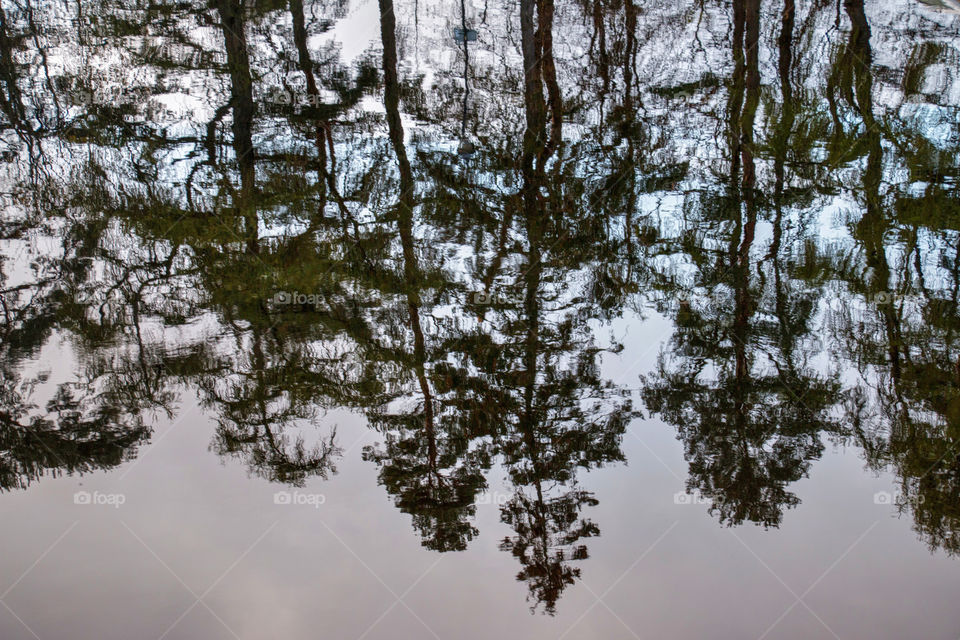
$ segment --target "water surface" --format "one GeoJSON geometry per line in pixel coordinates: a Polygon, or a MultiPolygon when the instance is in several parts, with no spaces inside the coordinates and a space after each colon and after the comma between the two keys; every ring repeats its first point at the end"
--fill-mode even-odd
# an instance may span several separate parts
{"type": "Polygon", "coordinates": [[[15,0],[0,9],[0,541],[0,638],[8,639],[379,638],[956,638],[960,632],[960,237],[960,7],[952,0],[646,2],[636,0],[480,2],[263,1],[43,3],[15,0]]]}

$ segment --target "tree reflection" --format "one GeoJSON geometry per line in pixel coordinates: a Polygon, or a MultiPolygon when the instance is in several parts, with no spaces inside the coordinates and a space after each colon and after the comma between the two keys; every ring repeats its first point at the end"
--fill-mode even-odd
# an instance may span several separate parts
{"type": "Polygon", "coordinates": [[[862,0],[850,0],[843,5],[853,27],[843,53],[851,61],[849,70],[836,69],[837,104],[857,114],[862,132],[859,150],[867,156],[858,195],[864,213],[852,228],[863,269],[837,269],[852,290],[863,293],[868,303],[865,309],[839,308],[832,319],[850,358],[859,364],[865,380],[853,390],[848,413],[870,466],[877,470],[892,468],[900,478],[899,509],[912,513],[917,532],[933,548],[941,547],[954,554],[960,551],[958,498],[960,494],[960,431],[960,370],[958,366],[956,337],[960,315],[957,308],[958,272],[955,225],[944,221],[943,197],[956,197],[956,186],[945,179],[941,158],[956,166],[957,148],[940,149],[911,127],[890,128],[874,113],[871,33],[862,0]],[[926,187],[918,197],[901,185],[885,185],[884,141],[910,149],[905,160],[926,187]],[[918,203],[924,202],[933,215],[921,218],[916,215],[918,203]]]}
{"type": "Polygon", "coordinates": [[[833,441],[858,444],[872,468],[894,470],[919,533],[932,546],[958,551],[958,387],[957,124],[932,71],[956,55],[949,30],[932,27],[908,45],[891,36],[883,60],[903,60],[898,68],[879,67],[867,2],[780,4],[751,0],[683,6],[521,0],[519,7],[485,5],[478,42],[468,40],[468,2],[444,25],[421,26],[407,6],[379,0],[379,39],[347,48],[331,33],[348,11],[344,2],[216,1],[67,7],[63,13],[22,3],[0,8],[0,160],[3,170],[0,356],[0,487],[22,488],[43,476],[111,468],[132,457],[150,435],[149,414],[173,415],[180,395],[194,393],[216,424],[210,448],[267,481],[299,486],[334,474],[343,452],[328,412],[342,409],[361,414],[379,442],[362,450],[384,489],[431,551],[462,551],[477,537],[476,506],[495,468],[504,472],[510,496],[499,514],[508,531],[499,547],[516,558],[533,607],[551,614],[589,556],[586,539],[600,534],[583,471],[624,461],[621,439],[635,413],[627,380],[609,381],[601,367],[622,345],[601,336],[608,323],[662,313],[674,326],[655,369],[643,377],[640,394],[648,410],[676,429],[688,466],[688,490],[705,494],[722,524],[780,526],[786,510],[800,504],[792,489],[833,441]],[[55,377],[35,366],[61,339],[70,345],[70,374],[55,377]],[[586,54],[575,54],[564,43],[580,39],[586,54]],[[461,28],[461,37],[420,31],[461,28]],[[824,212],[846,217],[832,228],[824,212]]]}
{"type": "MultiPolygon", "coordinates": [[[[788,486],[807,474],[811,463],[823,453],[822,433],[836,433],[840,427],[829,415],[840,387],[835,378],[818,373],[811,361],[821,347],[810,334],[820,292],[815,284],[804,286],[783,281],[785,181],[783,155],[774,155],[776,181],[772,203],[760,200],[763,191],[757,183],[755,121],[760,95],[758,62],[760,6],[757,0],[742,0],[734,4],[733,75],[726,113],[730,173],[717,192],[701,197],[694,228],[687,231],[683,246],[697,270],[693,283],[666,288],[678,328],[669,353],[662,356],[656,373],[644,380],[643,397],[649,409],[677,427],[689,466],[688,490],[696,490],[712,501],[711,510],[729,526],[751,521],[768,527],[781,525],[783,511],[800,503],[788,486]],[[758,219],[773,206],[772,241],[765,255],[756,244],[758,219]]],[[[775,126],[780,150],[788,144],[795,107],[788,81],[782,89],[781,119],[775,126]]],[[[787,7],[780,39],[781,79],[788,80],[791,61],[790,32],[793,22],[787,7]]]]}

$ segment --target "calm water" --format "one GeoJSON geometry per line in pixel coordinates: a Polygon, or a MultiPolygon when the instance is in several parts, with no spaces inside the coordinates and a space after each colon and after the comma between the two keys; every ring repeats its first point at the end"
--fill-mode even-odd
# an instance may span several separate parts
{"type": "Polygon", "coordinates": [[[0,208],[0,639],[305,639],[958,638],[960,624],[960,2],[945,0],[465,1],[51,2],[5,0],[0,11],[0,208]]]}

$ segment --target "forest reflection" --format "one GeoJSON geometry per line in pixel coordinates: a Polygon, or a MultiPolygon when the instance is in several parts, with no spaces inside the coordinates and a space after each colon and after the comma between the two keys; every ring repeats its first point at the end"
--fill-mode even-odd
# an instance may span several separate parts
{"type": "Polygon", "coordinates": [[[932,548],[960,552],[960,293],[956,47],[959,22],[913,1],[896,1],[881,16],[869,0],[797,4],[792,0],[638,4],[631,0],[576,1],[520,0],[517,15],[509,5],[417,7],[380,0],[370,46],[349,58],[336,30],[351,8],[344,2],[139,2],[36,6],[21,0],[0,9],[3,208],[0,271],[0,486],[20,490],[41,478],[117,467],[151,439],[150,414],[174,416],[180,395],[194,392],[217,422],[211,449],[268,481],[296,486],[333,475],[344,452],[335,432],[319,425],[325,411],[343,407],[362,414],[379,441],[361,454],[429,550],[463,551],[479,533],[473,516],[495,468],[511,483],[499,516],[512,532],[499,546],[515,558],[533,606],[550,614],[589,556],[588,539],[601,533],[590,512],[601,498],[581,486],[581,473],[625,460],[621,442],[632,420],[657,418],[676,429],[688,466],[687,489],[705,496],[720,524],[776,527],[800,501],[791,490],[832,444],[858,448],[871,470],[895,470],[917,533],[932,548]],[[654,313],[674,326],[653,371],[617,381],[603,375],[603,363],[623,350],[600,329],[623,317],[639,326],[654,313]],[[67,342],[72,378],[36,365],[41,352],[67,342]]]}

